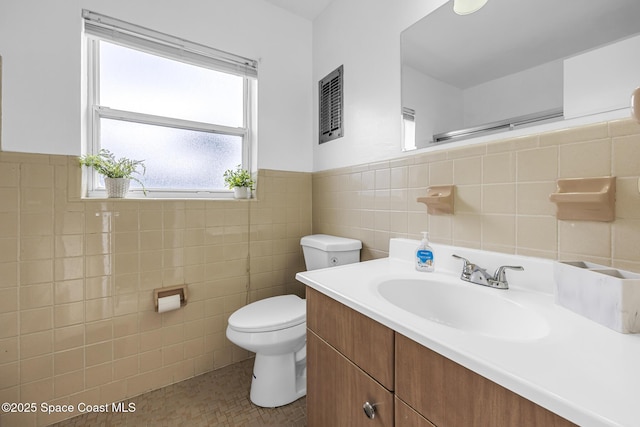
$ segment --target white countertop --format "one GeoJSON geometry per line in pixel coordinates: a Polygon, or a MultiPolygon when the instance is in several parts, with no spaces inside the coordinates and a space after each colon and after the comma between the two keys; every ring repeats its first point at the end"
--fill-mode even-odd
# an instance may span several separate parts
{"type": "Polygon", "coordinates": [[[419,241],[392,238],[389,258],[299,273],[295,277],[303,283],[495,382],[581,426],[640,426],[640,379],[640,334],[621,334],[554,304],[552,261],[433,244],[436,266],[434,273],[416,272],[411,255],[419,241]],[[550,326],[547,336],[533,340],[509,340],[468,332],[422,318],[388,302],[377,291],[378,284],[389,279],[427,279],[471,286],[474,292],[496,293],[543,316],[550,326]],[[525,272],[508,272],[510,290],[493,289],[465,282],[459,279],[462,263],[449,255],[453,252],[461,255],[492,272],[497,265],[525,265],[525,272]]]}

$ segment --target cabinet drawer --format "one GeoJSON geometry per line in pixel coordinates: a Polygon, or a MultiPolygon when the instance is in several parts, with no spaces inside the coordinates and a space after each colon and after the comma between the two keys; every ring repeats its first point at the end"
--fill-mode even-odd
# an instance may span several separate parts
{"type": "Polygon", "coordinates": [[[321,293],[307,286],[307,327],[374,378],[389,390],[393,390],[394,346],[394,331],[321,293]]]}
{"type": "Polygon", "coordinates": [[[459,427],[471,425],[533,427],[539,426],[552,427],[575,426],[571,422],[442,356],[431,350],[399,334],[396,334],[396,382],[395,387],[397,396],[434,424],[440,427],[454,426],[459,427]]]}
{"type": "Polygon", "coordinates": [[[389,427],[393,426],[394,417],[393,394],[377,382],[308,329],[307,343],[307,426],[312,427],[342,426],[347,427],[389,427]],[[368,418],[363,410],[365,401],[375,405],[376,411],[373,419],[368,418]]]}

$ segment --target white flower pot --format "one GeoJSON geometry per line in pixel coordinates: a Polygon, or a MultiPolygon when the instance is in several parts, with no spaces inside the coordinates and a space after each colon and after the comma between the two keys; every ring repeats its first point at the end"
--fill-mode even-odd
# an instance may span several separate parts
{"type": "Polygon", "coordinates": [[[239,199],[246,199],[250,197],[250,192],[248,187],[235,187],[233,188],[234,192],[234,198],[239,199]]]}
{"type": "Polygon", "coordinates": [[[129,190],[130,182],[130,178],[110,178],[104,177],[105,185],[108,198],[124,198],[129,190]]]}

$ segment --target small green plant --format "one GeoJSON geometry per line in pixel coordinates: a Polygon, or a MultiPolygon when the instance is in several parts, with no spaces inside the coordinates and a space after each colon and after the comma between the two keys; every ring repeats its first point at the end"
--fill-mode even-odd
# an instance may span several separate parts
{"type": "Polygon", "coordinates": [[[86,155],[79,158],[80,165],[87,166],[94,169],[100,174],[108,178],[124,178],[131,179],[139,183],[142,187],[143,191],[146,196],[146,190],[141,180],[132,174],[141,174],[137,169],[142,168],[142,175],[147,171],[143,160],[134,160],[124,157],[116,159],[113,153],[106,149],[101,149],[98,154],[86,155]]]}
{"type": "Polygon", "coordinates": [[[254,181],[252,180],[251,176],[247,170],[241,168],[241,165],[238,165],[236,170],[229,169],[223,173],[224,180],[229,189],[232,189],[236,187],[247,187],[253,190],[254,181]]]}

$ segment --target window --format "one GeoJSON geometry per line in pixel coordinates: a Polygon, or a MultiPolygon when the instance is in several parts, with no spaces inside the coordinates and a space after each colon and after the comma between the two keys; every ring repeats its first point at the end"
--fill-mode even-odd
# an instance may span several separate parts
{"type": "MultiPolygon", "coordinates": [[[[224,186],[223,172],[239,166],[249,170],[252,129],[257,73],[255,62],[87,11],[83,11],[88,50],[88,152],[96,152],[105,147],[117,156],[145,161],[146,172],[142,179],[149,195],[161,197],[225,197],[231,194],[224,186]]],[[[93,174],[88,180],[89,196],[103,195],[104,184],[100,176],[93,174]]],[[[132,181],[131,188],[141,190],[140,185],[132,181]]]]}

